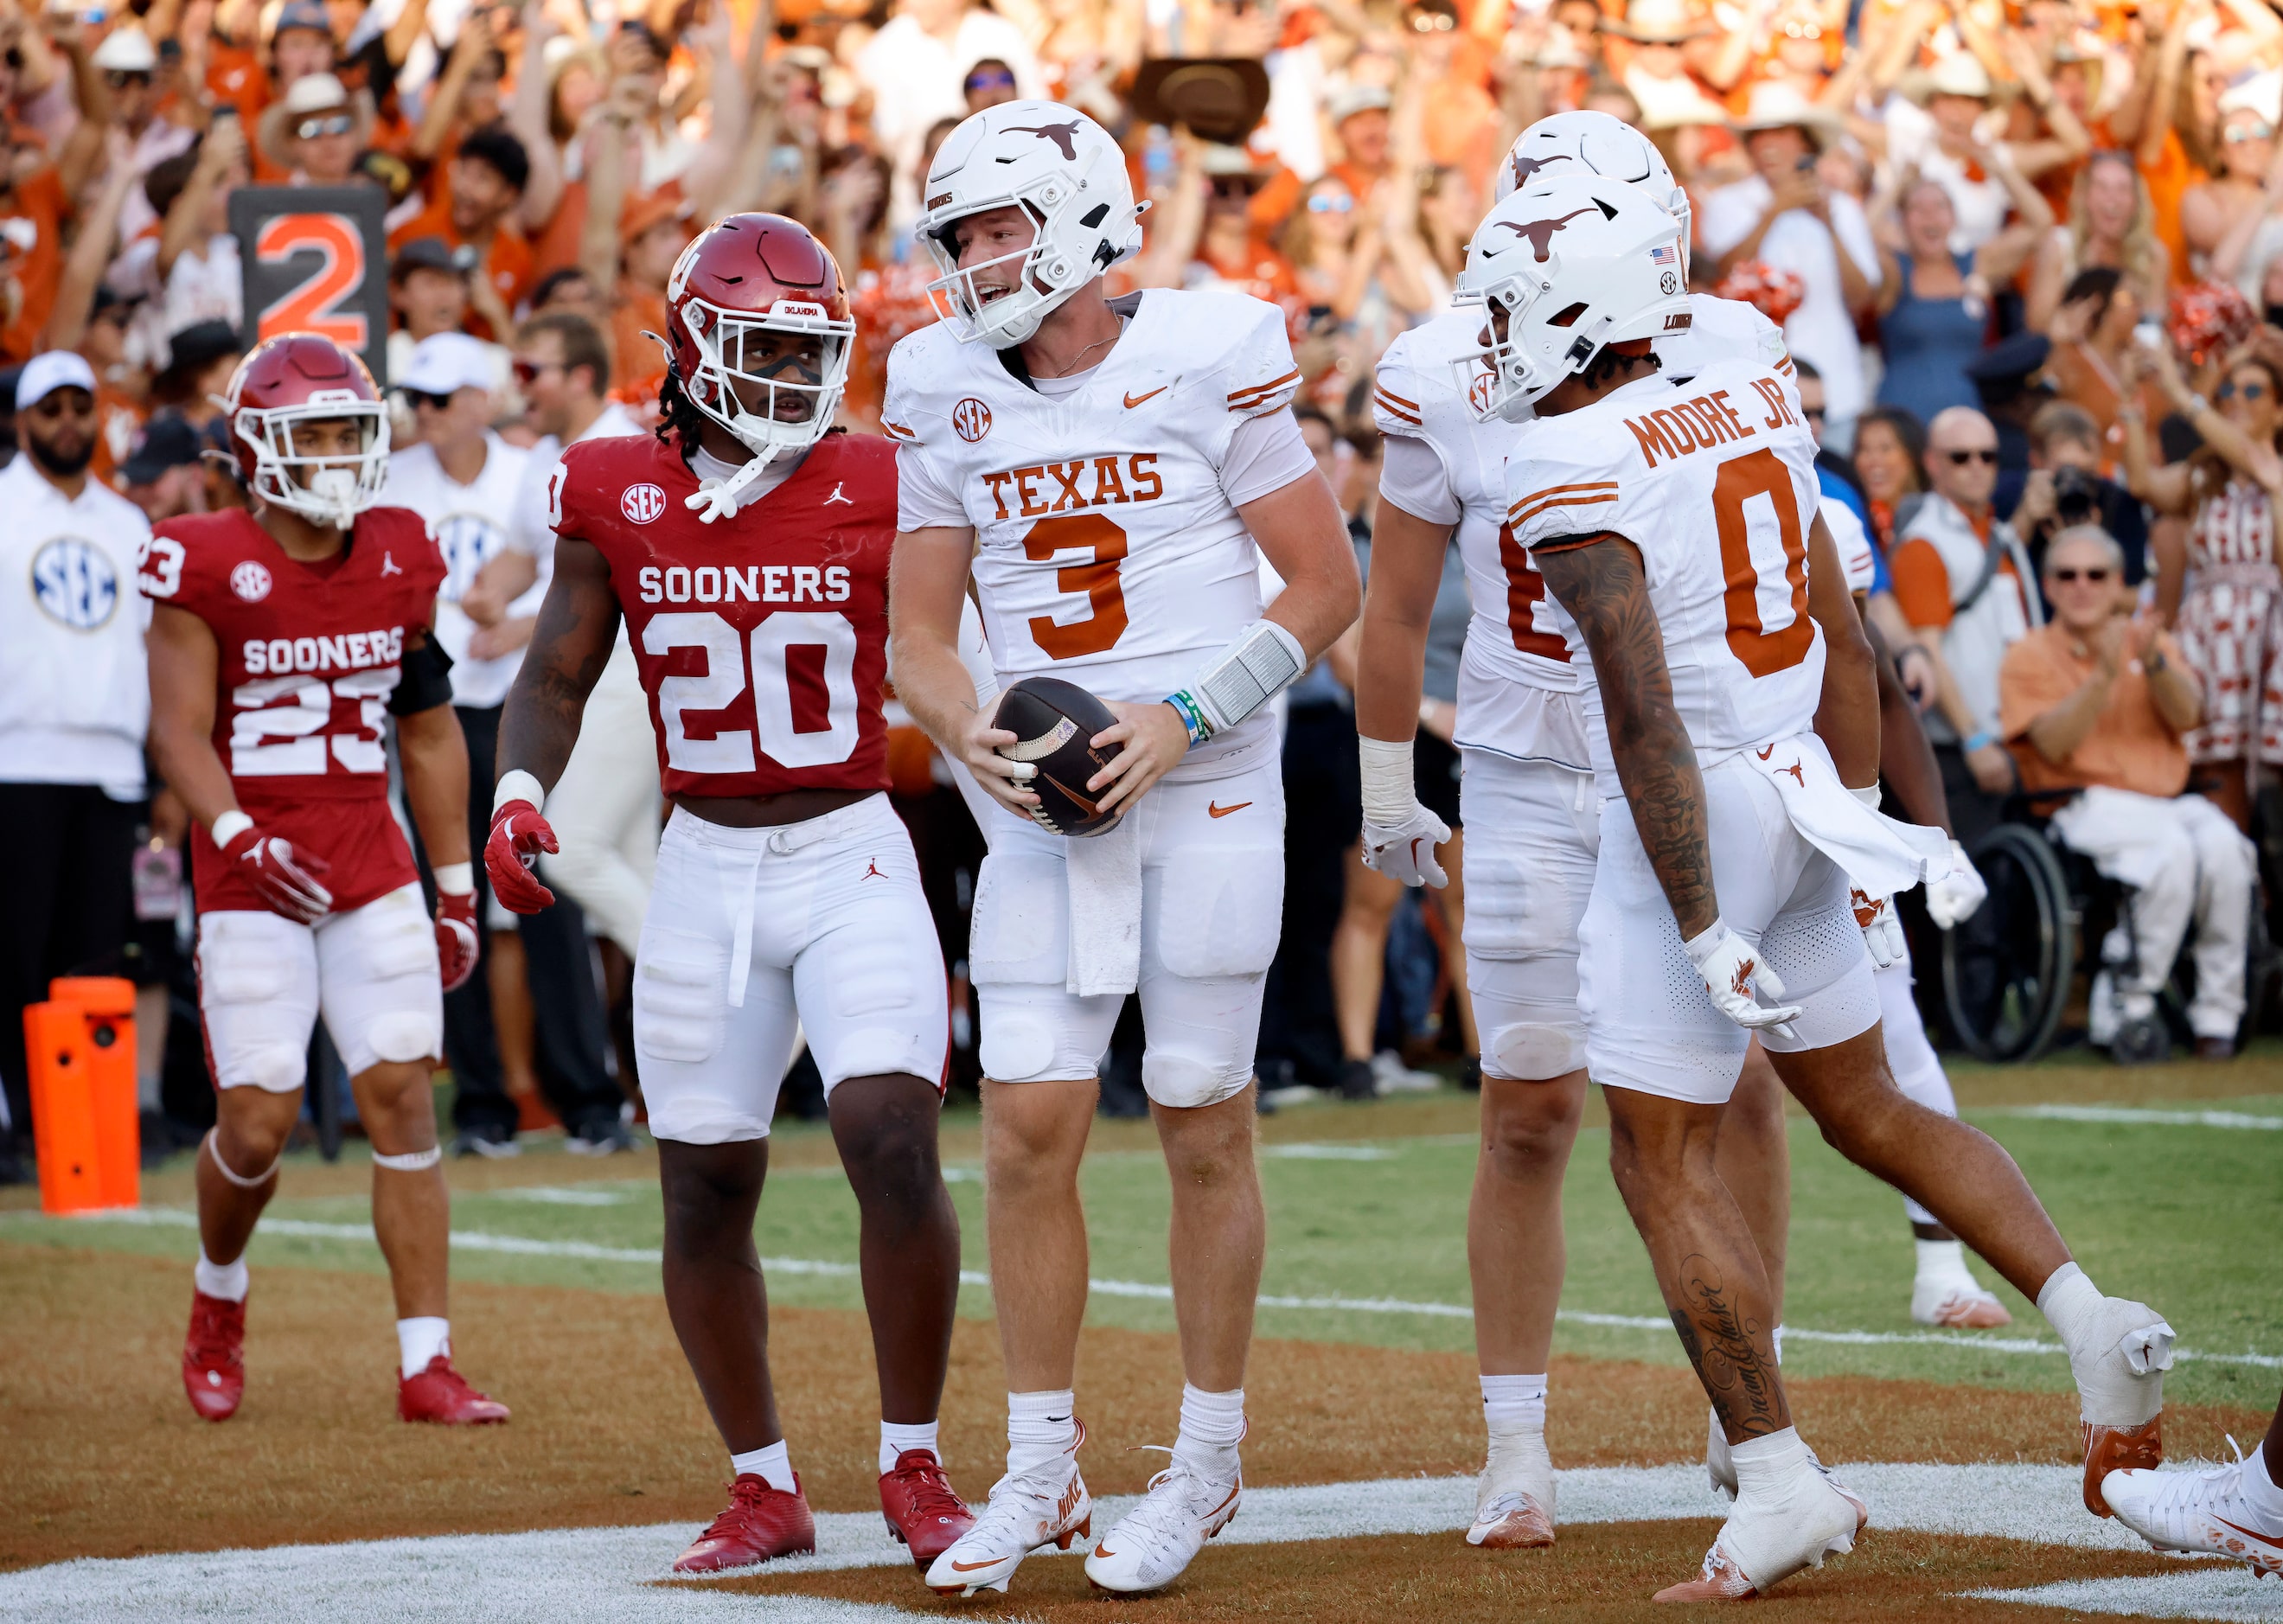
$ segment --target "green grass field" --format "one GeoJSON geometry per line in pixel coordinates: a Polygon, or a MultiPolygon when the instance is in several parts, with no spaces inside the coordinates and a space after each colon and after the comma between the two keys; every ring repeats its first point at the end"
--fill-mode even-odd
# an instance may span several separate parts
{"type": "MultiPolygon", "coordinates": [[[[2283,1290],[2268,1246],[2283,1228],[2283,1131],[2201,1123],[2051,1120],[2019,1104],[1967,1112],[2019,1159],[2091,1274],[2110,1292],[2144,1297],[2168,1314],[2186,1349],[2220,1357],[2184,1361],[2166,1386],[2182,1402],[2270,1406],[2283,1370],[2283,1290]]],[[[1264,1295],[1382,1302],[1383,1308],[1263,1306],[1263,1334],[1412,1348],[1469,1348],[1464,1217],[1476,1152],[1462,1099],[1426,1113],[1415,1103],[1290,1109],[1277,1119],[1260,1165],[1272,1224],[1264,1295]]],[[[1878,1339],[1921,1332],[1906,1316],[1913,1253],[1898,1197],[1842,1161],[1796,1117],[1791,1133],[1795,1186],[1788,1325],[1796,1331],[1867,1334],[1863,1341],[1787,1340],[1786,1367],[1805,1374],[1851,1373],[2041,1390],[2065,1389],[2069,1370],[2056,1352],[1996,1351],[1992,1340],[2051,1340],[2035,1310],[1999,1286],[2017,1321],[2012,1331],[1912,1342],[1878,1339]]],[[[541,1142],[515,1168],[541,1185],[455,1192],[455,1271],[463,1277],[651,1292],[658,1289],[653,1261],[575,1255],[578,1247],[642,1253],[658,1247],[662,1220],[655,1185],[626,1176],[627,1164],[575,1160],[541,1142]]],[[[1590,1127],[1582,1134],[1565,1190],[1570,1257],[1564,1314],[1636,1318],[1645,1325],[1563,1322],[1555,1346],[1569,1354],[1679,1362],[1644,1255],[1606,1173],[1607,1131],[1590,1127]]],[[[781,1302],[855,1308],[856,1207],[816,1125],[787,1126],[757,1230],[762,1255],[829,1266],[822,1272],[770,1271],[772,1295],[781,1302]]],[[[1155,1152],[1134,1147],[1093,1153],[1083,1174],[1096,1280],[1162,1287],[1168,1180],[1155,1152]]],[[[251,1258],[257,1271],[300,1266],[380,1271],[370,1238],[283,1231],[296,1224],[361,1228],[369,1219],[362,1196],[295,1197],[296,1170],[316,1158],[297,1156],[251,1258]]],[[[0,1216],[0,1238],[193,1257],[195,1240],[178,1207],[146,1213],[143,1222],[47,1219],[19,1210],[0,1216]]],[[[947,1167],[965,1232],[966,1268],[986,1271],[980,1175],[972,1160],[947,1167]]],[[[1097,1323],[1171,1329],[1172,1306],[1160,1296],[1097,1292],[1089,1312],[1097,1323]]],[[[2206,1102],[2164,1099],[2142,1109],[2193,1114],[2206,1109],[2283,1122],[2283,1093],[2206,1102]]],[[[962,1312],[988,1316],[987,1285],[962,1292],[962,1312]]]]}

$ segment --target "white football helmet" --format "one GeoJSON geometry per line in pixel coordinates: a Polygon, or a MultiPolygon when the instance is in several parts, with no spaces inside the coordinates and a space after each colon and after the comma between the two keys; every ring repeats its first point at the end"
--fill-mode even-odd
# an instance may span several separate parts
{"type": "Polygon", "coordinates": [[[959,339],[1005,349],[1025,342],[1060,302],[1141,248],[1140,215],[1121,148],[1102,126],[1077,109],[1042,100],[1021,100],[989,107],[965,119],[940,145],[926,179],[916,231],[944,273],[929,286],[959,339]],[[1009,205],[1023,207],[1035,223],[1035,237],[1028,248],[961,269],[951,230],[959,220],[1009,205]],[[1019,277],[1011,288],[977,289],[976,273],[1019,261],[1019,277]]]}
{"type": "Polygon", "coordinates": [[[1679,223],[1633,184],[1576,172],[1530,183],[1496,205],[1473,236],[1453,302],[1484,305],[1490,347],[1457,361],[1461,392],[1476,402],[1479,419],[1524,420],[1526,408],[1588,363],[1603,346],[1687,331],[1691,317],[1687,289],[1679,271],[1679,223]]]}
{"type": "Polygon", "coordinates": [[[1691,230],[1691,204],[1687,194],[1653,142],[1643,133],[1605,113],[1582,109],[1548,115],[1531,126],[1516,139],[1496,175],[1496,199],[1501,201],[1536,178],[1549,178],[1581,168],[1605,177],[1627,181],[1643,189],[1679,223],[1683,282],[1688,274],[1691,230]]]}

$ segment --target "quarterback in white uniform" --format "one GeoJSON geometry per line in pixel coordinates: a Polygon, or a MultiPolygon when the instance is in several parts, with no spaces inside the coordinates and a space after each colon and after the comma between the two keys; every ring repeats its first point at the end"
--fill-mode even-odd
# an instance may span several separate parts
{"type": "Polygon", "coordinates": [[[1499,207],[1476,238],[1461,289],[1489,302],[1489,410],[1531,402],[1539,424],[1508,471],[1508,524],[1563,608],[1603,804],[1596,878],[1581,927],[1580,998],[1587,1020],[1586,1062],[1611,1109],[1612,1164],[1680,1333],[1732,1444],[1738,1500],[1696,1579],[1661,1593],[1671,1601],[1743,1597],[1851,1545],[1868,1513],[1820,1471],[1795,1430],[1773,1355],[1765,1273],[1734,1200],[1712,1167],[1712,1144],[1750,1031],[1758,1031],[1785,1082],[1841,1153],[1921,1200],[2048,1315],[2071,1359],[2084,1420],[2089,1495],[2110,1466],[2157,1453],[2156,1422],[2172,1333],[2144,1305],[2101,1297],[2075,1262],[2009,1157],[1981,1133],[1911,1102],[1893,1086],[1850,882],[1882,894],[1950,869],[1948,839],[1875,814],[1878,726],[1874,668],[1827,532],[1816,530],[1815,445],[1780,370],[1737,359],[1706,365],[1683,391],[1660,377],[1649,340],[1688,320],[1687,299],[1663,275],[1677,253],[1678,225],[1631,185],[1567,176],[1529,184],[1499,207]]]}
{"type": "Polygon", "coordinates": [[[1173,1457],[1140,1506],[1092,1546],[1086,1571],[1098,1587],[1132,1594],[1167,1584],[1237,1510],[1244,1366],[1266,1230],[1252,1160],[1251,1066],[1263,988],[1282,920],[1282,797],[1271,700],[1354,619],[1360,590],[1344,524],[1287,407],[1300,379],[1277,310],[1239,294],[1154,290],[1111,301],[1101,277],[1140,246],[1139,214],[1117,143],[1080,112],[1025,100],[984,110],[954,129],[932,161],[917,231],[938,262],[946,320],[900,340],[889,361],[883,423],[899,444],[900,514],[892,593],[897,691],[916,721],[993,798],[970,954],[981,1007],[988,1222],[996,1303],[1010,1386],[1009,1468],[976,1526],[939,1558],[927,1581],[947,1594],[1003,1589],[1025,1554],[1091,1531],[1071,1387],[1087,1271],[1076,1172],[1097,1097],[1096,1072],[1125,995],[1138,990],[1147,1034],[1143,1081],[1173,1171],[1172,1276],[1188,1380],[1173,1457]],[[1122,821],[1095,838],[1072,841],[1032,822],[1031,767],[997,753],[1017,736],[996,728],[961,656],[960,614],[971,577],[999,688],[1048,673],[1088,690],[1117,717],[1092,743],[1118,752],[1087,786],[1122,821]],[[1290,584],[1264,617],[1258,582],[1261,553],[1290,584]]]}
{"type": "MultiPolygon", "coordinates": [[[[1425,625],[1445,548],[1455,531],[1476,609],[1461,663],[1455,741],[1462,752],[1468,979],[1483,1031],[1483,1137],[1469,1217],[1469,1253],[1488,1450],[1468,1542],[1492,1549],[1553,1543],[1555,1477],[1544,1441],[1546,1371],[1563,1269],[1560,1190],[1586,1097],[1585,1023],[1577,1005],[1578,926],[1593,880],[1600,812],[1564,615],[1506,524],[1505,467],[1509,455],[1525,457],[1528,424],[1481,414],[1483,310],[1464,306],[1395,339],[1378,367],[1374,411],[1386,447],[1356,687],[1368,863],[1411,883],[1443,883],[1434,848],[1454,837],[1414,796],[1409,730],[1418,712],[1425,625]]],[[[1501,200],[1523,176],[1584,172],[1628,181],[1683,222],[1688,199],[1648,138],[1606,113],[1580,110],[1542,119],[1519,137],[1498,176],[1501,200]]],[[[1769,1269],[1779,1322],[1788,1176],[1781,1128],[1781,1084],[1757,1049],[1745,1066],[1719,1144],[1722,1177],[1739,1192],[1769,1269]]],[[[1656,340],[1663,376],[1678,381],[1725,357],[1788,368],[1780,331],[1749,304],[1692,294],[1689,328],[1656,340]]],[[[1686,282],[1685,239],[1676,275],[1686,282]]],[[[1726,1446],[1715,1427],[1715,1461],[1726,1446]]]]}

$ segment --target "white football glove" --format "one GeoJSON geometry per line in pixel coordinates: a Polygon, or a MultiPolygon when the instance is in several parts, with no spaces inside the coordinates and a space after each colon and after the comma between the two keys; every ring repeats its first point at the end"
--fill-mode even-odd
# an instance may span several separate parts
{"type": "Polygon", "coordinates": [[[1960,843],[1952,840],[1952,867],[1949,873],[1925,884],[1928,913],[1937,927],[1946,932],[1973,915],[1988,895],[1988,888],[1960,843]]]}
{"type": "Polygon", "coordinates": [[[1903,928],[1890,897],[1873,897],[1858,887],[1851,886],[1850,900],[1857,923],[1861,929],[1875,969],[1886,969],[1904,958],[1908,951],[1903,928]]]}
{"type": "Polygon", "coordinates": [[[1804,1006],[1759,1003],[1757,994],[1763,989],[1770,998],[1781,1000],[1785,991],[1779,978],[1762,960],[1758,951],[1717,918],[1706,931],[1683,943],[1689,956],[1705,980],[1713,1002],[1721,1013],[1749,1031],[1771,1030],[1789,1041],[1796,1041],[1796,1035],[1788,1024],[1801,1013],[1804,1006]]]}
{"type": "Polygon", "coordinates": [[[1440,889],[1447,885],[1447,875],[1437,858],[1434,847],[1451,839],[1453,832],[1438,816],[1414,801],[1408,816],[1392,826],[1365,822],[1362,829],[1361,857],[1367,866],[1409,886],[1428,886],[1440,889]]]}

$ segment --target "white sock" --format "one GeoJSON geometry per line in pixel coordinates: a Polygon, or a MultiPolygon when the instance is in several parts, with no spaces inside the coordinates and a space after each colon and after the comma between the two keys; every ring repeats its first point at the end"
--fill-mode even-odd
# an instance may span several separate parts
{"type": "Polygon", "coordinates": [[[1779,1322],[1771,1331],[1772,1348],[1776,1362],[1780,1368],[1781,1362],[1783,1332],[1784,1327],[1779,1322]]]}
{"type": "Polygon", "coordinates": [[[2067,1349],[2073,1366],[2081,1368],[2097,1359],[2106,1349],[2091,1345],[2101,1328],[2099,1323],[2106,1300],[2078,1265],[2072,1261],[2055,1271],[2040,1290],[2036,1302],[2067,1349]]]}
{"type": "Polygon", "coordinates": [[[1765,1504],[1784,1498],[1790,1482],[1809,1471],[1809,1453],[1795,1427],[1730,1446],[1738,1483],[1737,1503],[1740,1508],[1748,1498],[1765,1504]]]}
{"type": "Polygon", "coordinates": [[[1071,1448],[1077,1433],[1074,1417],[1074,1395],[1071,1390],[1009,1394],[1008,1450],[1008,1474],[1014,1477],[1050,1464],[1071,1448]]]}
{"type": "Polygon", "coordinates": [[[421,1316],[400,1319],[395,1323],[400,1343],[401,1373],[407,1378],[420,1374],[437,1355],[449,1354],[448,1320],[440,1316],[421,1316]]]}
{"type": "Polygon", "coordinates": [[[1546,1375],[1479,1376],[1486,1429],[1494,1451],[1501,1440],[1543,1434],[1546,1413],[1547,1379],[1546,1375]]]}
{"type": "Polygon", "coordinates": [[[194,1280],[197,1291],[209,1297],[234,1302],[243,1302],[248,1293],[250,1280],[248,1267],[243,1256],[228,1265],[217,1265],[209,1261],[201,1245],[194,1269],[194,1280]]]}
{"type": "Polygon", "coordinates": [[[1185,1382],[1173,1457],[1214,1480],[1229,1480],[1239,1475],[1239,1443],[1245,1433],[1243,1388],[1210,1394],[1185,1382]]]}
{"type": "Polygon", "coordinates": [[[2275,1483],[2266,1465],[2263,1443],[2255,1447],[2244,1459],[2240,1474],[2241,1491],[2249,1506],[2272,1528],[2283,1529],[2283,1487],[2275,1483]]]}
{"type": "Polygon", "coordinates": [[[789,1462],[787,1443],[781,1441],[759,1449],[731,1454],[733,1471],[739,1476],[754,1475],[761,1478],[773,1488],[788,1494],[798,1492],[798,1485],[789,1462]]]}
{"type": "Polygon", "coordinates": [[[923,1449],[941,1462],[939,1442],[939,1421],[908,1425],[889,1423],[884,1420],[880,1425],[879,1472],[884,1476],[892,1470],[900,1455],[913,1449],[923,1449]]]}
{"type": "Polygon", "coordinates": [[[1924,1280],[1960,1281],[1972,1282],[1972,1277],[1965,1261],[1962,1242],[1954,1238],[1948,1240],[1915,1239],[1917,1279],[1924,1280]]]}

